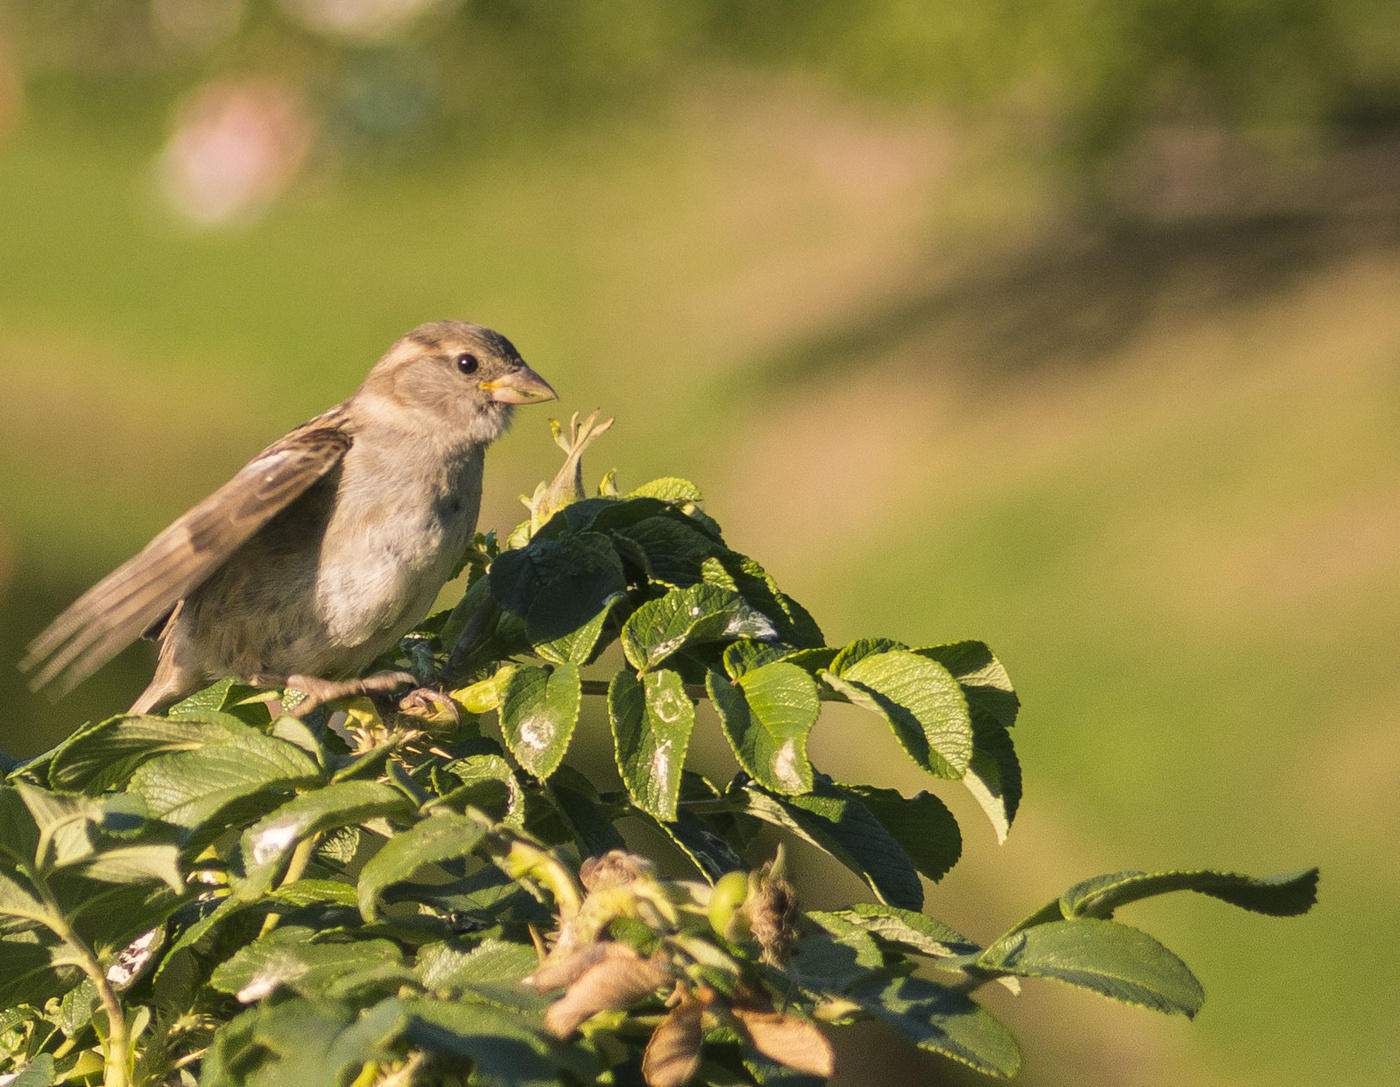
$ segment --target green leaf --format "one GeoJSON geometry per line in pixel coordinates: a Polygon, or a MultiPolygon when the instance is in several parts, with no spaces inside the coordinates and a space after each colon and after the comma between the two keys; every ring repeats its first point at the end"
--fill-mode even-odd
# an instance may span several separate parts
{"type": "MultiPolygon", "coordinates": [[[[947,958],[981,953],[982,948],[948,926],[919,912],[882,904],[860,903],[849,908],[835,911],[831,916],[868,932],[886,942],[919,954],[936,958],[947,958]]],[[[825,925],[827,914],[810,914],[823,919],[825,925]]]]}
{"type": "Polygon", "coordinates": [[[842,783],[839,788],[859,798],[901,846],[919,872],[928,879],[938,881],[956,864],[961,854],[962,842],[960,830],[956,819],[940,798],[924,790],[911,797],[904,797],[898,790],[842,783]]]}
{"type": "Polygon", "coordinates": [[[14,1078],[7,1080],[6,1087],[51,1087],[56,1082],[53,1058],[49,1053],[41,1053],[32,1059],[14,1078]]]}
{"type": "Polygon", "coordinates": [[[581,704],[581,682],[577,665],[562,662],[550,668],[527,666],[515,671],[508,680],[500,708],[500,726],[506,745],[523,768],[541,780],[548,779],[562,762],[578,720],[581,704]]]}
{"type": "Polygon", "coordinates": [[[233,1020],[217,1033],[202,1063],[199,1083],[204,1087],[346,1087],[368,1062],[387,1063],[398,1057],[396,1044],[406,1021],[401,1000],[391,997],[363,1011],[355,1003],[300,999],[261,1004],[233,1020]]]}
{"type": "Polygon", "coordinates": [[[409,879],[420,867],[468,855],[484,835],[485,829],[477,818],[440,811],[418,821],[407,830],[393,835],[365,866],[358,880],[358,907],[365,920],[371,922],[377,920],[379,900],[384,890],[394,883],[409,879]]]}
{"type": "Polygon", "coordinates": [[[741,766],[765,787],[775,792],[793,794],[811,791],[814,776],[806,753],[807,738],[821,713],[816,683],[806,671],[792,664],[775,661],[746,672],[733,684],[714,671],[707,673],[706,685],[726,736],[741,766]]]}
{"type": "Polygon", "coordinates": [[[564,765],[546,784],[546,790],[568,831],[577,844],[582,857],[599,856],[613,849],[626,849],[626,843],[613,824],[609,810],[603,803],[596,788],[586,776],[570,767],[564,765]]]}
{"type": "Polygon", "coordinates": [[[629,795],[640,808],[658,820],[669,822],[676,818],[682,771],[695,719],[695,708],[678,673],[664,669],[639,677],[624,669],[617,673],[609,686],[608,699],[617,766],[629,795]]]}
{"type": "Polygon", "coordinates": [[[493,594],[504,609],[525,618],[530,639],[536,644],[565,637],[593,620],[615,594],[626,593],[627,583],[622,564],[609,537],[600,533],[584,533],[551,539],[537,537],[525,548],[503,552],[490,566],[490,583],[493,594]]]}
{"type": "Polygon", "coordinates": [[[0,1006],[12,1008],[25,1003],[41,1008],[50,1000],[60,996],[80,982],[83,976],[79,968],[62,962],[62,945],[55,945],[50,934],[35,932],[10,932],[0,942],[0,1006]]]}
{"type": "Polygon", "coordinates": [[[240,898],[251,900],[265,891],[280,868],[303,838],[330,828],[357,824],[374,817],[404,815],[413,807],[400,790],[377,782],[354,780],[327,785],[299,796],[281,806],[244,831],[240,843],[246,869],[246,877],[236,882],[235,891],[240,898]]]}
{"type": "Polygon", "coordinates": [[[517,825],[524,819],[525,796],[514,771],[503,755],[483,753],[469,755],[453,760],[442,767],[436,784],[442,794],[442,804],[459,811],[470,805],[490,814],[494,819],[517,825]],[[451,778],[462,784],[451,788],[451,778]]]}
{"type": "Polygon", "coordinates": [[[726,646],[722,656],[722,660],[726,675],[732,680],[736,680],[746,673],[773,662],[785,659],[793,655],[793,648],[785,643],[779,642],[762,642],[749,639],[741,639],[726,646]]]}
{"type": "Polygon", "coordinates": [[[77,870],[89,879],[113,883],[136,883],[146,881],[162,882],[178,894],[184,890],[184,882],[178,866],[179,850],[174,844],[145,844],[106,848],[80,864],[77,870]]]}
{"type": "Polygon", "coordinates": [[[1184,963],[1154,939],[1138,929],[1107,920],[1086,919],[1045,923],[1013,931],[990,945],[976,960],[985,969],[1025,976],[1047,977],[1094,991],[1116,1000],[1163,1012],[1194,1016],[1204,1000],[1203,989],[1184,963]]]}
{"type": "Polygon", "coordinates": [[[1206,870],[1160,872],[1151,874],[1133,871],[1101,876],[1078,883],[1060,897],[1060,908],[1065,918],[1110,918],[1117,909],[1139,899],[1180,890],[1188,890],[1208,895],[1248,910],[1274,916],[1293,916],[1305,913],[1316,903],[1318,869],[1311,868],[1273,876],[1260,877],[1206,870]]]}
{"type": "Polygon", "coordinates": [[[552,999],[522,981],[539,966],[538,954],[530,944],[488,939],[468,951],[447,943],[428,945],[419,952],[415,971],[424,989],[443,994],[467,992],[481,1001],[503,1008],[541,1015],[552,999]]]}
{"type": "Polygon", "coordinates": [[[56,748],[49,762],[48,777],[53,787],[68,790],[82,790],[96,793],[125,781],[136,767],[149,758],[169,752],[194,750],[205,746],[220,735],[219,727],[197,720],[171,720],[163,717],[123,715],[81,728],[56,748]]]}
{"type": "Polygon", "coordinates": [[[834,660],[831,672],[824,673],[822,678],[852,702],[885,716],[901,745],[920,766],[939,777],[960,778],[966,772],[973,750],[973,730],[966,699],[956,679],[940,664],[904,649],[874,651],[849,659],[855,643],[834,660]]]}
{"type": "Polygon", "coordinates": [[[901,977],[852,997],[868,1014],[892,1027],[920,1048],[945,1055],[990,1076],[1009,1079],[1019,1070],[1021,1059],[1019,1048],[1007,1028],[963,993],[917,977],[901,977]]]}
{"type": "Polygon", "coordinates": [[[886,958],[871,935],[839,913],[820,911],[810,911],[803,915],[803,931],[793,956],[786,967],[786,972],[805,988],[830,993],[839,993],[868,982],[872,974],[886,968],[886,958]]]}
{"type": "Polygon", "coordinates": [[[748,557],[731,551],[723,551],[704,561],[703,574],[706,581],[738,593],[755,609],[773,622],[777,639],[803,648],[824,646],[824,639],[821,630],[806,609],[781,591],[774,580],[760,564],[748,557]]]}
{"type": "Polygon", "coordinates": [[[450,1054],[473,1061],[472,1082],[480,1087],[557,1087],[561,1080],[557,1068],[568,1066],[580,1082],[595,1082],[598,1070],[577,1050],[565,1049],[543,1034],[535,1018],[477,1003],[418,1000],[407,1004],[412,1014],[406,1033],[410,1041],[427,1052],[450,1054]]]}
{"type": "Polygon", "coordinates": [[[774,795],[752,781],[730,794],[743,798],[748,814],[792,832],[827,853],[865,880],[881,901],[918,911],[923,904],[923,890],[916,869],[898,842],[859,799],[823,777],[817,780],[811,793],[798,796],[774,795]]]}
{"type": "Polygon", "coordinates": [[[656,498],[669,503],[688,504],[699,503],[703,501],[699,488],[691,481],[677,477],[661,477],[644,483],[628,493],[627,498],[646,497],[656,498]]]}
{"type": "MultiPolygon", "coordinates": [[[[0,870],[0,919],[16,920],[49,926],[60,920],[42,900],[22,883],[0,870]]],[[[10,926],[0,924],[0,932],[10,926]]]]}
{"type": "Polygon", "coordinates": [[[318,994],[349,979],[377,979],[400,974],[410,980],[397,946],[388,940],[359,940],[351,942],[313,943],[307,930],[287,926],[280,928],[242,948],[212,972],[209,983],[214,989],[234,995],[242,1003],[258,1002],[288,984],[307,994],[318,994]]]}
{"type": "Polygon", "coordinates": [[[689,518],[662,508],[664,512],[658,516],[652,516],[614,531],[632,544],[645,563],[646,573],[651,580],[666,585],[683,588],[701,582],[704,561],[725,548],[689,518]]]}
{"type": "Polygon", "coordinates": [[[738,593],[702,583],[669,592],[664,596],[641,605],[624,624],[622,638],[624,652],[629,662],[640,671],[650,670],[674,653],[688,646],[744,637],[766,639],[776,637],[776,630],[770,620],[747,605],[738,593]]]}
{"type": "Polygon", "coordinates": [[[235,808],[264,810],[276,795],[316,782],[320,772],[314,760],[298,747],[248,728],[237,739],[208,744],[197,749],[162,755],[140,764],[131,776],[129,791],[145,800],[149,817],[176,825],[190,833],[235,808]]]}
{"type": "Polygon", "coordinates": [[[958,681],[967,700],[973,727],[974,750],[963,782],[991,820],[999,841],[1004,842],[1019,806],[1022,794],[1021,770],[1008,729],[1016,723],[1019,702],[1005,669],[984,643],[972,640],[913,650],[918,654],[943,664],[958,681]]]}
{"type": "Polygon", "coordinates": [[[594,617],[572,631],[550,640],[541,641],[538,636],[539,632],[532,629],[527,620],[526,633],[538,654],[545,659],[557,663],[569,663],[581,666],[590,662],[606,646],[601,646],[603,632],[615,607],[627,601],[624,593],[616,593],[605,600],[601,608],[594,617]]]}

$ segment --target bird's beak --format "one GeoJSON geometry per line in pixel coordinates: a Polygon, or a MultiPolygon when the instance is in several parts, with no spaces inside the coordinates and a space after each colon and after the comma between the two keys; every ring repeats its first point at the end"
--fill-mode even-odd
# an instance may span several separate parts
{"type": "Polygon", "coordinates": [[[523,365],[498,378],[480,383],[480,388],[488,392],[494,401],[511,404],[528,404],[557,399],[557,394],[547,382],[528,367],[523,365]]]}

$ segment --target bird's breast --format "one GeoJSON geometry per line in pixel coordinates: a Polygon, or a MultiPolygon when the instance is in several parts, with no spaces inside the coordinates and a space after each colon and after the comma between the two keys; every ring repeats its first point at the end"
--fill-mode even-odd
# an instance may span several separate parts
{"type": "Polygon", "coordinates": [[[317,581],[317,605],[330,634],[340,644],[353,645],[382,638],[388,644],[423,617],[467,547],[475,529],[480,499],[481,453],[458,464],[427,465],[376,455],[371,448],[362,465],[347,463],[336,505],[322,542],[317,581]],[[361,479],[371,485],[356,486],[361,479]]]}

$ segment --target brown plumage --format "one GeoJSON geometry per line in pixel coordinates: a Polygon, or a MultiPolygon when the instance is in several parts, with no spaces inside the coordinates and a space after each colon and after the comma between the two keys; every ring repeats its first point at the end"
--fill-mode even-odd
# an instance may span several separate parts
{"type": "Polygon", "coordinates": [[[287,683],[322,699],[357,686],[324,682],[356,676],[424,615],[470,543],[479,508],[484,450],[508,425],[513,405],[553,399],[554,390],[525,365],[511,343],[493,330],[462,322],[442,321],[420,326],[392,345],[352,396],[271,444],[221,487],[154,538],[141,552],[83,595],[31,644],[22,664],[34,687],[51,686],[61,694],[88,676],[141,634],[160,633],[161,647],[156,673],[131,712],[157,711],[225,674],[268,685],[287,683]]]}

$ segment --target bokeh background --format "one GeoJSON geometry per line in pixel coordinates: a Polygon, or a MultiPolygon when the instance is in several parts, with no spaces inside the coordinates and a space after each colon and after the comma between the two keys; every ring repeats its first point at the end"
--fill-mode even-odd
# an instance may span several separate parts
{"type": "MultiPolygon", "coordinates": [[[[0,656],[7,663],[68,602],[272,438],[346,394],[390,340],[420,321],[454,315],[500,327],[561,393],[560,411],[601,407],[619,421],[591,458],[589,476],[616,465],[625,484],[674,473],[697,480],[733,545],[756,556],[825,623],[829,641],[882,632],[917,644],[981,636],[1001,654],[1022,694],[1026,805],[1005,847],[965,804],[965,862],[929,894],[928,912],[984,940],[1083,876],[1125,868],[1218,867],[1262,873],[1322,864],[1322,905],[1303,920],[1263,920],[1196,897],[1138,905],[1131,915],[1195,966],[1209,994],[1196,1023],[1163,1019],[1045,983],[993,1004],[1024,1040],[1027,1084],[1368,1085],[1394,1082],[1400,1026],[1400,944],[1395,936],[1400,787],[1400,7],[1391,0],[1059,0],[1032,5],[890,0],[610,0],[7,0],[0,9],[0,656]]],[[[127,704],[147,678],[152,651],[141,646],[56,706],[27,692],[10,662],[0,667],[0,747],[22,757],[127,704]]],[[[509,527],[558,458],[538,408],[490,456],[483,526],[509,527]]],[[[868,722],[837,715],[818,726],[813,757],[827,771],[913,790],[927,785],[868,722]]],[[[888,1067],[874,1035],[842,1083],[937,1082],[944,1066],[888,1067]]],[[[822,877],[812,898],[855,896],[861,888],[822,877]]]]}

